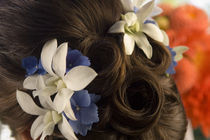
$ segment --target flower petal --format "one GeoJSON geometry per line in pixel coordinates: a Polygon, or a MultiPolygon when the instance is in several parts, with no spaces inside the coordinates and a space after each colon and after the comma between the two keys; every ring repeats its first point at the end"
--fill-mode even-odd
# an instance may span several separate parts
{"type": "Polygon", "coordinates": [[[55,125],[54,122],[51,122],[47,124],[44,129],[41,137],[40,140],[45,140],[45,137],[48,136],[52,135],[54,130],[55,125]]]}
{"type": "Polygon", "coordinates": [[[125,12],[129,12],[133,11],[133,8],[134,6],[131,0],[121,0],[121,2],[125,11],[125,12]]]}
{"type": "Polygon", "coordinates": [[[29,56],[29,57],[22,59],[22,67],[26,69],[27,75],[32,75],[36,72],[38,68],[37,67],[38,65],[38,61],[36,57],[34,56],[29,56]]]}
{"type": "Polygon", "coordinates": [[[47,73],[43,67],[42,62],[41,64],[41,60],[40,58],[38,66],[38,70],[37,73],[43,75],[45,75],[47,73]]]}
{"type": "Polygon", "coordinates": [[[33,91],[33,93],[32,93],[34,97],[38,96],[39,98],[40,104],[46,109],[52,110],[56,110],[55,107],[54,103],[53,103],[51,98],[51,94],[55,92],[50,91],[53,90],[54,89],[47,88],[43,89],[45,90],[33,91]],[[49,91],[47,91],[48,89],[49,91]]]}
{"type": "Polygon", "coordinates": [[[52,112],[53,111],[48,111],[44,116],[43,122],[46,126],[45,127],[46,129],[47,124],[51,123],[52,121],[53,123],[52,112]]]}
{"type": "Polygon", "coordinates": [[[96,103],[101,99],[101,96],[99,95],[93,94],[89,94],[90,98],[91,98],[91,102],[96,103]]]}
{"type": "Polygon", "coordinates": [[[83,56],[81,52],[77,50],[70,50],[69,48],[67,56],[67,61],[66,59],[67,63],[67,69],[66,73],[70,71],[69,70],[73,68],[74,67],[81,65],[86,66],[90,66],[91,64],[89,58],[85,56],[83,56]]]}
{"type": "Polygon", "coordinates": [[[142,32],[141,34],[134,36],[135,41],[138,47],[142,49],[145,54],[147,58],[151,59],[152,55],[152,47],[146,37],[142,32]]]}
{"type": "Polygon", "coordinates": [[[50,77],[45,80],[46,86],[55,86],[55,82],[59,80],[60,78],[57,76],[53,76],[51,77],[50,77]]]}
{"type": "Polygon", "coordinates": [[[41,116],[37,117],[37,118],[33,123],[30,130],[31,137],[35,140],[40,136],[43,131],[44,127],[43,120],[44,116],[41,116]]]}
{"type": "Polygon", "coordinates": [[[44,115],[46,112],[47,111],[39,107],[35,104],[33,100],[27,93],[17,90],[16,93],[16,97],[18,102],[20,106],[23,110],[24,111],[29,114],[34,115],[44,115]]]}
{"type": "Polygon", "coordinates": [[[36,88],[38,90],[45,88],[45,84],[43,76],[39,75],[37,79],[36,88]]]}
{"type": "Polygon", "coordinates": [[[56,93],[57,91],[57,87],[53,86],[50,86],[46,87],[40,90],[37,90],[33,91],[33,95],[34,97],[39,96],[43,96],[48,97],[56,93]]]}
{"type": "Polygon", "coordinates": [[[57,41],[58,40],[55,39],[51,40],[45,43],[45,45],[43,47],[41,54],[41,61],[44,68],[49,74],[54,75],[55,75],[52,69],[52,61],[53,57],[56,52],[57,48],[57,41]]]}
{"type": "Polygon", "coordinates": [[[29,76],[24,80],[23,84],[23,88],[31,90],[37,89],[36,88],[37,83],[38,75],[31,75],[33,76],[29,76]]]}
{"type": "Polygon", "coordinates": [[[62,89],[56,94],[54,101],[53,101],[57,112],[60,114],[65,109],[67,102],[70,102],[70,99],[74,92],[75,91],[70,90],[66,88],[62,89]]]}
{"type": "Polygon", "coordinates": [[[126,23],[125,21],[121,20],[122,21],[117,21],[116,23],[112,25],[108,32],[111,33],[124,33],[125,32],[124,27],[126,23]]]}
{"type": "Polygon", "coordinates": [[[156,21],[151,18],[147,18],[149,19],[145,20],[144,24],[146,24],[150,23],[156,25],[157,25],[156,21]]]}
{"type": "Polygon", "coordinates": [[[183,53],[187,51],[188,49],[189,51],[189,48],[185,46],[177,46],[179,47],[174,47],[173,50],[174,51],[176,52],[176,56],[175,56],[174,60],[178,62],[179,61],[183,58],[183,53]]]}
{"type": "Polygon", "coordinates": [[[50,96],[48,97],[38,96],[39,98],[40,103],[44,108],[49,110],[53,109],[52,104],[49,104],[49,101],[46,100],[51,100],[50,96]]]}
{"type": "Polygon", "coordinates": [[[125,52],[127,55],[131,55],[133,52],[135,46],[135,42],[133,38],[130,36],[126,34],[124,36],[124,41],[123,39],[125,48],[125,52]]]}
{"type": "Polygon", "coordinates": [[[160,29],[155,25],[151,23],[146,23],[148,24],[143,24],[142,29],[143,32],[153,39],[160,42],[163,42],[164,38],[164,37],[160,29]]]}
{"type": "Polygon", "coordinates": [[[89,58],[85,56],[82,56],[81,54],[81,56],[77,58],[77,59],[74,63],[73,65],[76,66],[82,65],[85,66],[90,66],[91,65],[90,62],[89,58]]]}
{"type": "Polygon", "coordinates": [[[78,118],[79,122],[80,120],[82,124],[88,124],[95,123],[99,121],[98,112],[98,107],[93,103],[88,107],[84,107],[80,108],[80,118],[78,118]]]}
{"type": "Polygon", "coordinates": [[[133,0],[134,5],[138,8],[141,8],[142,5],[145,0],[133,0]]]}
{"type": "Polygon", "coordinates": [[[80,107],[86,107],[90,106],[91,102],[91,99],[89,95],[87,90],[83,90],[79,91],[75,92],[76,93],[72,96],[71,101],[71,103],[73,99],[74,101],[75,103],[76,101],[76,105],[80,107]]]}
{"type": "Polygon", "coordinates": [[[152,12],[149,17],[153,17],[158,15],[162,13],[163,11],[160,7],[156,6],[155,6],[152,12]]]}
{"type": "Polygon", "coordinates": [[[62,90],[60,89],[66,88],[66,85],[63,80],[58,80],[57,83],[57,90],[62,90]]]}
{"type": "Polygon", "coordinates": [[[58,127],[60,131],[65,138],[69,140],[77,140],[77,139],[72,128],[69,124],[64,115],[62,113],[62,120],[58,125],[58,127]]]}
{"type": "Polygon", "coordinates": [[[124,21],[125,20],[127,24],[127,26],[134,26],[132,25],[136,24],[137,20],[138,19],[136,14],[132,12],[130,12],[126,13],[123,17],[124,21]]]}
{"type": "Polygon", "coordinates": [[[68,48],[68,43],[64,43],[60,45],[57,50],[56,53],[53,58],[53,68],[56,74],[60,76],[60,77],[64,77],[64,75],[66,71],[66,60],[68,48]]]}
{"type": "Polygon", "coordinates": [[[55,111],[52,111],[52,118],[55,124],[57,124],[62,118],[61,114],[57,114],[59,113],[55,111]]]}
{"type": "Polygon", "coordinates": [[[155,5],[154,0],[153,0],[149,2],[139,9],[136,14],[137,14],[138,20],[139,18],[140,23],[144,23],[144,22],[149,16],[152,12],[155,5]]]}
{"type": "Polygon", "coordinates": [[[161,31],[163,35],[163,43],[165,46],[169,46],[169,39],[167,33],[165,31],[161,30],[161,31]]]}
{"type": "Polygon", "coordinates": [[[69,102],[68,101],[64,110],[64,112],[69,119],[73,120],[77,120],[74,113],[73,109],[72,109],[70,101],[69,102]]]}
{"type": "Polygon", "coordinates": [[[69,120],[68,119],[69,123],[73,129],[76,134],[81,134],[82,136],[86,136],[89,129],[90,131],[92,128],[92,124],[84,125],[86,124],[81,124],[81,122],[79,121],[75,121],[69,120]]]}
{"type": "Polygon", "coordinates": [[[97,75],[97,74],[92,68],[85,66],[78,66],[76,67],[75,67],[68,72],[64,78],[64,81],[67,87],[72,90],[77,91],[84,89],[97,75]]]}

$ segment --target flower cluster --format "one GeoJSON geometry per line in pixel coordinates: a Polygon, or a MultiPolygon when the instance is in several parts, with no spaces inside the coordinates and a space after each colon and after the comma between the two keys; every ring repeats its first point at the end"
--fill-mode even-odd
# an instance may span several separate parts
{"type": "Polygon", "coordinates": [[[162,33],[164,37],[163,43],[166,47],[167,45],[168,50],[170,51],[171,57],[172,58],[171,63],[169,67],[166,71],[166,74],[174,74],[176,73],[174,68],[175,68],[176,65],[177,67],[177,62],[181,60],[183,58],[183,54],[188,50],[188,47],[184,46],[177,46],[173,48],[172,49],[169,45],[169,39],[165,31],[162,31],[162,33]]]}
{"type": "Polygon", "coordinates": [[[170,65],[166,72],[168,74],[174,74],[176,73],[175,68],[176,65],[177,67],[177,62],[181,60],[183,58],[183,54],[188,50],[188,47],[184,46],[177,46],[173,48],[170,48],[168,45],[167,47],[169,50],[170,51],[172,60],[170,65]]]}
{"type": "Polygon", "coordinates": [[[154,0],[153,0],[149,2],[146,0],[121,0],[122,3],[126,14],[121,16],[121,20],[116,22],[109,30],[109,33],[123,33],[124,35],[124,40],[123,38],[126,53],[127,55],[131,55],[134,49],[136,43],[139,48],[142,49],[146,56],[149,60],[152,56],[152,47],[148,40],[147,39],[146,35],[157,41],[162,42],[164,41],[163,35],[161,31],[158,26],[154,24],[155,22],[150,18],[157,15],[161,13],[162,11],[161,9],[156,6],[154,0]]]}
{"type": "Polygon", "coordinates": [[[41,134],[41,140],[44,140],[45,137],[52,134],[54,130],[55,125],[59,125],[57,126],[65,138],[70,139],[77,139],[74,133],[79,133],[86,136],[87,130],[91,129],[92,124],[99,121],[98,114],[98,109],[95,103],[100,98],[96,95],[87,93],[89,92],[83,89],[98,75],[93,69],[89,67],[90,63],[89,59],[81,54],[78,50],[72,50],[68,48],[68,44],[64,43],[57,47],[57,41],[58,40],[54,39],[47,42],[44,46],[41,53],[41,59],[38,61],[37,57],[32,56],[22,59],[22,65],[24,69],[25,67],[27,73],[26,78],[23,83],[23,86],[25,89],[32,90],[33,98],[38,97],[41,104],[42,108],[36,105],[33,100],[31,96],[26,93],[22,91],[17,90],[17,100],[21,107],[25,112],[29,114],[38,116],[32,125],[31,130],[31,135],[33,139],[37,139],[41,134]],[[89,114],[91,111],[91,115],[89,114]]]}
{"type": "Polygon", "coordinates": [[[77,119],[78,120],[74,120],[68,119],[68,120],[72,127],[75,133],[79,133],[84,136],[87,134],[87,130],[91,130],[92,124],[93,123],[97,123],[99,120],[97,114],[97,107],[95,103],[100,99],[100,96],[93,94],[89,94],[87,90],[78,91],[78,92],[72,96],[71,101],[72,108],[74,112],[77,119]]]}
{"type": "Polygon", "coordinates": [[[161,28],[165,30],[169,37],[172,48],[175,49],[174,46],[185,45],[189,47],[189,51],[185,55],[183,60],[179,62],[179,65],[175,68],[176,72],[174,76],[179,92],[180,91],[184,105],[187,115],[192,122],[194,128],[200,127],[206,137],[210,136],[210,115],[209,111],[210,103],[210,90],[209,79],[210,75],[209,73],[210,69],[210,65],[209,61],[210,57],[210,36],[208,33],[208,25],[209,23],[207,14],[203,10],[191,5],[184,5],[174,8],[170,6],[165,5],[161,5],[164,11],[163,14],[155,18],[161,28]]]}
{"type": "Polygon", "coordinates": [[[162,12],[162,9],[161,9],[155,5],[155,1],[154,0],[150,1],[144,0],[121,0],[122,3],[124,8],[125,14],[121,16],[121,20],[117,21],[109,30],[109,33],[122,33],[124,34],[123,41],[125,47],[125,51],[127,55],[132,55],[132,54],[134,50],[135,44],[141,49],[142,49],[144,53],[148,59],[151,59],[152,57],[153,52],[152,47],[147,38],[147,36],[148,36],[153,39],[166,45],[171,53],[172,61],[170,66],[166,72],[168,74],[174,74],[175,72],[174,68],[179,60],[175,60],[175,58],[182,56],[183,53],[187,50],[186,47],[182,47],[178,49],[174,50],[169,47],[169,40],[167,34],[159,28],[155,21],[151,18],[158,15],[162,12]]]}

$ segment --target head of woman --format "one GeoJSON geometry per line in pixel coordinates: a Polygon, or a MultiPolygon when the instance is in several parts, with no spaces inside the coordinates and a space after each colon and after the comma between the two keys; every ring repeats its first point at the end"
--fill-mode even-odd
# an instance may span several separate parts
{"type": "MultiPolygon", "coordinates": [[[[112,25],[121,19],[121,15],[126,13],[121,0],[23,0],[2,0],[0,4],[0,77],[1,81],[0,86],[0,115],[1,121],[9,125],[17,137],[23,136],[27,139],[31,139],[30,133],[30,128],[36,117],[28,114],[22,110],[16,98],[16,89],[24,90],[23,83],[26,74],[21,63],[23,59],[29,56],[35,56],[39,59],[43,47],[47,41],[57,38],[58,46],[64,42],[68,42],[68,48],[80,51],[84,56],[88,57],[91,63],[90,67],[98,74],[92,82],[85,88],[89,93],[93,93],[100,96],[100,100],[96,103],[98,108],[98,115],[99,121],[93,124],[91,130],[84,136],[77,134],[77,139],[129,140],[182,140],[184,137],[187,123],[183,107],[178,93],[172,79],[165,74],[171,62],[171,56],[169,50],[160,42],[156,41],[148,35],[145,35],[152,47],[153,52],[152,57],[148,59],[143,50],[135,46],[131,55],[127,55],[124,43],[124,34],[120,33],[110,33],[109,30],[112,25]]],[[[64,137],[56,127],[51,135],[45,138],[49,139],[64,139],[64,137]]],[[[39,104],[38,98],[34,98],[34,102],[39,104]]],[[[32,91],[27,91],[32,97],[32,91]]]]}

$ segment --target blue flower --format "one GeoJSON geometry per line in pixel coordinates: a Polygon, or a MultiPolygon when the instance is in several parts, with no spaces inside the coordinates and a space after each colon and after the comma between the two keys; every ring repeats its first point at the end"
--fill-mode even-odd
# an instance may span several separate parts
{"type": "Polygon", "coordinates": [[[136,13],[137,13],[139,9],[138,7],[134,6],[134,10],[133,8],[135,14],[136,13]]]}
{"type": "Polygon", "coordinates": [[[146,24],[150,23],[156,25],[158,24],[153,20],[151,18],[149,21],[149,19],[145,21],[144,24],[146,24]]]}
{"type": "Polygon", "coordinates": [[[73,50],[69,49],[68,51],[67,58],[67,65],[66,69],[67,68],[66,72],[70,71],[73,67],[80,66],[80,65],[85,66],[90,66],[90,62],[88,58],[89,57],[83,56],[81,52],[77,50],[73,50]]]}
{"type": "Polygon", "coordinates": [[[72,108],[75,114],[75,117],[78,119],[75,121],[71,120],[67,118],[75,133],[78,134],[78,133],[84,136],[87,135],[87,131],[90,130],[91,130],[92,126],[93,123],[97,123],[99,121],[98,112],[98,108],[95,103],[100,99],[100,96],[98,95],[93,94],[89,94],[87,90],[80,90],[82,91],[75,92],[71,99],[70,98],[72,108]]]}
{"type": "Polygon", "coordinates": [[[22,60],[22,66],[25,70],[26,68],[27,75],[25,76],[29,76],[35,74],[37,71],[37,73],[42,75],[46,74],[46,72],[43,67],[41,63],[41,60],[37,61],[39,60],[34,56],[31,56],[27,57],[23,59],[22,60]]]}
{"type": "Polygon", "coordinates": [[[172,60],[170,65],[166,72],[168,74],[175,74],[176,73],[174,68],[177,64],[177,62],[175,60],[176,53],[177,52],[173,51],[173,49],[168,46],[167,47],[169,50],[171,54],[172,60]]]}

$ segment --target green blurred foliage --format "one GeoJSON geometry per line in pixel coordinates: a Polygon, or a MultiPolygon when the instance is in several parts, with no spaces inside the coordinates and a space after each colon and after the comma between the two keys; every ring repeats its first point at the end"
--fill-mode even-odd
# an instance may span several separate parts
{"type": "Polygon", "coordinates": [[[210,138],[205,138],[203,134],[202,133],[200,128],[198,128],[194,130],[194,132],[195,140],[210,140],[210,138]]]}

